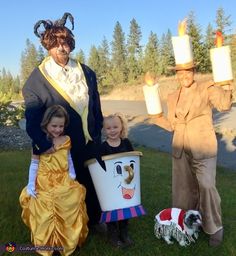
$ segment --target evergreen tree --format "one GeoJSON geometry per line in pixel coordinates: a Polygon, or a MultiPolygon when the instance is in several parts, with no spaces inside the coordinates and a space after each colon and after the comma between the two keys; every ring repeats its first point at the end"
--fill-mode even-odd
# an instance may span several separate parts
{"type": "Polygon", "coordinates": [[[18,75],[14,80],[13,83],[13,93],[18,94],[20,93],[21,89],[20,79],[18,75]]]}
{"type": "Polygon", "coordinates": [[[156,75],[160,74],[159,73],[159,57],[158,40],[157,35],[151,31],[150,34],[147,45],[146,46],[144,54],[143,69],[143,70],[145,73],[149,71],[150,72],[156,75]]]}
{"type": "Polygon", "coordinates": [[[214,34],[212,25],[209,23],[206,30],[206,34],[204,42],[204,54],[205,58],[203,63],[202,64],[202,72],[207,73],[211,72],[212,70],[211,62],[210,57],[210,49],[214,48],[214,34]]]}
{"type": "Polygon", "coordinates": [[[94,46],[92,46],[90,50],[90,52],[88,60],[88,65],[93,69],[97,76],[98,81],[99,80],[100,74],[100,60],[98,51],[96,47],[94,46]]]}
{"type": "Polygon", "coordinates": [[[169,67],[174,67],[175,63],[173,51],[171,39],[172,37],[170,30],[168,28],[167,34],[163,34],[161,39],[160,48],[160,74],[170,76],[168,75],[173,75],[174,71],[169,69],[169,67]]]}
{"type": "Polygon", "coordinates": [[[6,87],[5,92],[9,92],[9,90],[12,94],[14,91],[14,79],[11,73],[8,71],[6,77],[6,85],[7,89],[6,87]]]}
{"type": "Polygon", "coordinates": [[[226,42],[227,41],[227,37],[226,34],[229,33],[230,33],[231,29],[230,30],[231,23],[232,25],[231,17],[230,15],[226,16],[224,9],[221,7],[217,10],[216,14],[216,18],[215,20],[216,26],[216,30],[220,30],[225,38],[226,42]]]}
{"type": "Polygon", "coordinates": [[[104,36],[102,43],[101,42],[101,46],[98,47],[98,51],[100,59],[101,72],[104,77],[108,71],[109,72],[110,67],[111,65],[110,58],[110,54],[109,45],[107,40],[104,36]]]}
{"type": "Polygon", "coordinates": [[[46,55],[42,47],[43,46],[39,46],[38,51],[38,52],[37,56],[38,54],[37,58],[39,63],[41,63],[45,57],[46,55]]]}
{"type": "Polygon", "coordinates": [[[78,53],[76,55],[75,59],[80,63],[86,63],[85,55],[82,49],[80,49],[78,53]]]}
{"type": "Polygon", "coordinates": [[[20,81],[18,75],[15,79],[10,72],[11,71],[6,71],[4,67],[0,72],[0,90],[2,94],[6,94],[11,97],[12,97],[14,93],[16,93],[18,94],[20,90],[20,81]]]}
{"type": "Polygon", "coordinates": [[[33,43],[32,44],[28,38],[26,41],[26,48],[22,54],[21,55],[21,80],[23,84],[24,84],[27,79],[35,67],[39,65],[41,61],[41,54],[40,52],[40,57],[33,43]]]}
{"type": "Polygon", "coordinates": [[[198,64],[196,68],[197,71],[200,72],[204,72],[205,67],[204,69],[205,63],[204,65],[205,58],[205,54],[203,42],[201,33],[201,29],[199,25],[196,23],[195,18],[194,12],[190,12],[189,16],[188,17],[188,26],[187,28],[188,32],[187,34],[191,37],[192,41],[193,51],[194,62],[198,64]]]}
{"type": "Polygon", "coordinates": [[[119,22],[117,22],[115,26],[113,34],[112,49],[112,54],[111,52],[112,58],[112,74],[114,83],[117,84],[122,83],[127,81],[127,77],[126,58],[126,54],[125,39],[125,35],[119,22]]]}
{"type": "Polygon", "coordinates": [[[110,54],[109,45],[107,40],[104,36],[102,43],[101,42],[101,46],[98,47],[98,51],[100,63],[100,81],[99,86],[100,84],[101,91],[106,91],[111,88],[112,81],[111,68],[110,54]]]}
{"type": "Polygon", "coordinates": [[[140,45],[141,35],[141,30],[135,19],[132,19],[130,23],[130,31],[128,36],[127,49],[127,60],[128,78],[129,80],[133,80],[137,78],[141,73],[140,61],[139,60],[142,49],[140,45]]]}
{"type": "Polygon", "coordinates": [[[2,70],[1,82],[0,86],[2,87],[0,88],[2,93],[6,93],[8,89],[9,85],[8,83],[7,85],[7,73],[4,67],[2,70]]]}

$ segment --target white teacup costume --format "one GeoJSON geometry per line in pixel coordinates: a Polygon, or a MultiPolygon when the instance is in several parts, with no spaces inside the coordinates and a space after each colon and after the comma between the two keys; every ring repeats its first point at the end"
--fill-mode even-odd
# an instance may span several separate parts
{"type": "Polygon", "coordinates": [[[88,166],[98,197],[102,211],[100,222],[110,222],[122,220],[145,215],[145,210],[141,204],[140,173],[139,167],[140,163],[139,159],[142,153],[137,151],[131,151],[103,156],[101,160],[105,161],[106,170],[103,169],[96,159],[91,159],[86,162],[88,166]]]}

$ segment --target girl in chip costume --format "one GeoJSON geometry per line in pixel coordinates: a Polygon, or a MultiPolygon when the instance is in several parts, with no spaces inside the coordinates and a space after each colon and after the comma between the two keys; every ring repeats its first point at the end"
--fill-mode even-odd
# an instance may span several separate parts
{"type": "MultiPolygon", "coordinates": [[[[131,143],[127,137],[127,124],[125,119],[121,113],[116,113],[105,117],[104,116],[103,129],[106,139],[101,146],[101,155],[110,155],[125,152],[134,151],[133,147],[131,143]]],[[[109,241],[113,246],[121,248],[132,245],[133,243],[128,233],[128,219],[132,217],[132,212],[127,209],[127,217],[124,211],[120,220],[119,219],[119,214],[117,214],[117,220],[110,220],[107,216],[113,216],[113,213],[109,212],[108,211],[105,215],[101,217],[102,221],[107,221],[108,237],[109,241]]],[[[116,172],[122,172],[122,169],[119,165],[120,169],[116,172]]],[[[144,210],[140,215],[145,214],[144,210]]]]}

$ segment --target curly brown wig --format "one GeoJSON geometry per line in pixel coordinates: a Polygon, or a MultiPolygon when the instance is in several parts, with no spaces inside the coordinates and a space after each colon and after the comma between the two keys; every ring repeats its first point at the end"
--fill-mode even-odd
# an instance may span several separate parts
{"type": "Polygon", "coordinates": [[[46,30],[44,34],[43,34],[41,38],[41,42],[44,48],[45,48],[48,50],[49,50],[57,46],[62,43],[67,43],[69,46],[71,51],[73,51],[75,47],[75,41],[73,35],[72,37],[70,30],[65,27],[53,27],[51,28],[46,30]]]}
{"type": "Polygon", "coordinates": [[[72,31],[74,28],[74,20],[73,16],[69,13],[64,13],[63,17],[53,23],[52,21],[48,20],[41,20],[36,23],[34,27],[34,32],[36,36],[40,38],[43,47],[49,50],[57,46],[62,43],[67,43],[69,46],[71,51],[73,51],[75,47],[75,43],[74,36],[70,29],[68,29],[65,25],[68,17],[71,22],[72,26],[72,31]],[[44,27],[44,31],[40,32],[38,31],[41,25],[42,23],[44,27]]]}

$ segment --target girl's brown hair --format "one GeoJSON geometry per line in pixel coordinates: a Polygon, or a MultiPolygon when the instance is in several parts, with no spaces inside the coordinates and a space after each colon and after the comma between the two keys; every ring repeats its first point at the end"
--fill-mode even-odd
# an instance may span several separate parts
{"type": "Polygon", "coordinates": [[[122,128],[120,136],[122,139],[127,138],[128,134],[127,120],[126,119],[123,115],[123,114],[118,112],[113,114],[112,114],[104,117],[103,124],[104,127],[105,122],[110,119],[115,119],[113,118],[118,117],[120,119],[122,128]]]}
{"type": "Polygon", "coordinates": [[[47,126],[50,122],[53,117],[63,118],[65,119],[65,123],[64,127],[66,128],[68,126],[69,122],[69,116],[65,108],[60,105],[54,105],[46,109],[45,113],[44,113],[42,121],[40,125],[42,130],[46,133],[47,133],[47,126]]]}

